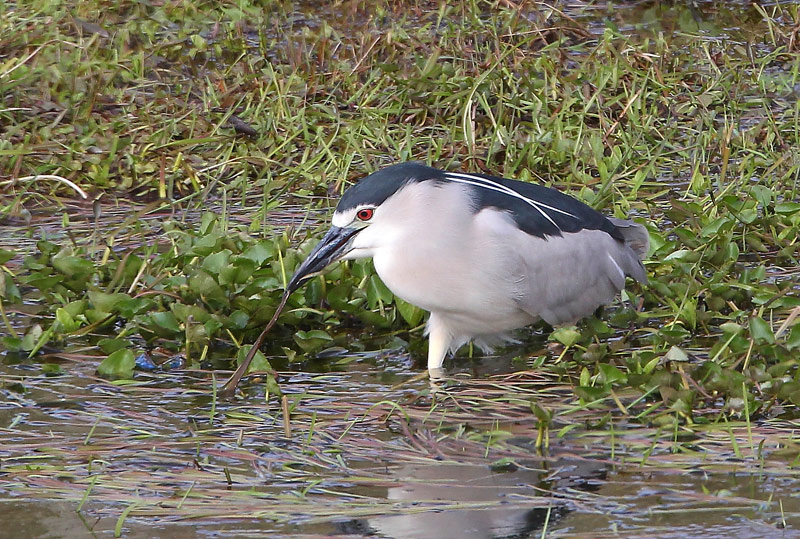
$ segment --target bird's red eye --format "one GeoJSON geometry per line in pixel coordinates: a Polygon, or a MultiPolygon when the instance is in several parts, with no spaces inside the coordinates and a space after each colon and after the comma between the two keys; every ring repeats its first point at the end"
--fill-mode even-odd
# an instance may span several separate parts
{"type": "Polygon", "coordinates": [[[356,215],[358,219],[363,220],[361,221],[366,221],[370,220],[373,216],[374,210],[370,208],[365,208],[360,210],[359,210],[356,215]]]}

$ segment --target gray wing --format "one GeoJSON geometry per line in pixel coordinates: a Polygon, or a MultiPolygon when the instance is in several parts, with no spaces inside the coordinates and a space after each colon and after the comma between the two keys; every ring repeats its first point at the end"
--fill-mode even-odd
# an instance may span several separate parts
{"type": "Polygon", "coordinates": [[[647,231],[640,225],[631,222],[615,219],[611,222],[619,228],[625,238],[625,243],[618,241],[605,232],[598,230],[583,230],[543,239],[528,235],[518,236],[519,248],[517,255],[517,304],[525,311],[533,316],[540,317],[552,325],[571,323],[591,314],[600,306],[612,301],[624,287],[626,274],[641,282],[647,282],[646,273],[640,259],[647,250],[648,242],[647,231]]]}

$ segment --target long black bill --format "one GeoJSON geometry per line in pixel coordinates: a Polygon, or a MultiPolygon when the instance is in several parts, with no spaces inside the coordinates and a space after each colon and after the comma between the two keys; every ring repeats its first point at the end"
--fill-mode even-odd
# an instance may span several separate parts
{"type": "MultiPolygon", "coordinates": [[[[233,395],[238,384],[248,369],[265,336],[276,322],[290,295],[315,275],[320,272],[331,263],[338,259],[346,253],[350,239],[360,230],[336,227],[332,227],[296,270],[287,285],[278,307],[272,318],[256,340],[245,358],[233,374],[219,390],[220,397],[229,398],[233,395]]],[[[269,373],[276,377],[276,373],[269,373]]]]}
{"type": "Polygon", "coordinates": [[[298,289],[306,282],[323,270],[330,264],[345,254],[350,240],[360,229],[343,228],[332,226],[319,243],[314,248],[296,270],[294,274],[289,281],[286,288],[287,294],[290,294],[298,289]]]}

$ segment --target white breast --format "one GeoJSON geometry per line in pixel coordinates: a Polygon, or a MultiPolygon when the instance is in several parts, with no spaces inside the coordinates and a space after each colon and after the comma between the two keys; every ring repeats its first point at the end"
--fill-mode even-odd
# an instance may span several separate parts
{"type": "Polygon", "coordinates": [[[410,303],[448,318],[467,333],[480,334],[501,332],[529,323],[533,319],[520,308],[513,298],[520,278],[510,268],[522,266],[514,258],[513,238],[518,231],[508,215],[496,209],[485,209],[476,215],[467,209],[473,205],[467,190],[463,185],[449,183],[420,182],[408,185],[381,206],[381,218],[358,236],[368,232],[370,237],[358,239],[370,243],[376,271],[393,293],[410,303]]]}

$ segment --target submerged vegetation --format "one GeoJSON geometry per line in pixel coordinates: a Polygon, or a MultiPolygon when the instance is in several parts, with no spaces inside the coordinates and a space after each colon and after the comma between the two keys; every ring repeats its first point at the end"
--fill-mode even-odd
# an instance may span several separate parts
{"type": "MultiPolygon", "coordinates": [[[[403,2],[340,1],[321,8],[312,2],[165,2],[33,0],[0,5],[0,227],[0,331],[4,352],[0,388],[11,402],[23,398],[46,378],[68,376],[77,357],[133,395],[200,369],[209,396],[213,390],[210,369],[230,369],[273,313],[287,279],[318,237],[316,227],[349,182],[395,161],[417,159],[448,169],[483,172],[553,185],[607,213],[647,223],[651,236],[647,287],[631,286],[623,301],[575,328],[536,327],[519,333],[524,345],[507,349],[512,365],[499,375],[456,376],[435,391],[413,384],[415,397],[395,388],[371,401],[332,400],[329,420],[316,423],[324,392],[310,389],[315,406],[284,398],[285,421],[294,412],[309,439],[327,424],[337,434],[336,453],[358,417],[383,425],[398,420],[409,449],[449,456],[446,446],[479,462],[480,447],[516,467],[524,454],[546,449],[552,437],[580,445],[595,435],[614,457],[619,422],[641,429],[617,455],[642,466],[667,454],[698,458],[702,444],[722,432],[736,458],[766,459],[772,447],[782,473],[795,473],[797,443],[774,425],[795,421],[800,400],[800,301],[798,236],[800,232],[800,8],[794,3],[770,5],[725,2],[588,4],[582,8],[523,1],[403,2]],[[408,433],[411,424],[429,433],[426,441],[408,433]]],[[[294,294],[254,367],[257,372],[346,370],[351,361],[377,362],[371,350],[395,350],[398,357],[420,357],[424,312],[392,296],[367,263],[339,264],[294,294]]],[[[229,429],[247,429],[275,413],[243,412],[211,400],[209,441],[217,413],[232,426],[212,432],[233,444],[229,429]]],[[[275,395],[295,390],[267,375],[267,384],[245,390],[275,395]]],[[[76,487],[87,488],[89,473],[83,464],[69,471],[76,487]]],[[[469,359],[468,349],[452,362],[456,369],[492,363],[469,359]]],[[[314,492],[313,480],[293,503],[314,492]]],[[[323,498],[334,487],[321,479],[323,498]]],[[[189,485],[178,507],[191,502],[189,485]]],[[[221,458],[259,459],[255,453],[221,458]]],[[[353,507],[353,518],[370,511],[353,507]]],[[[277,521],[291,519],[276,509],[277,521]]]]}

